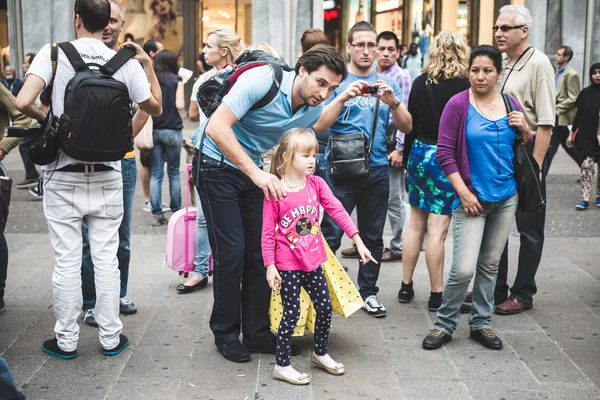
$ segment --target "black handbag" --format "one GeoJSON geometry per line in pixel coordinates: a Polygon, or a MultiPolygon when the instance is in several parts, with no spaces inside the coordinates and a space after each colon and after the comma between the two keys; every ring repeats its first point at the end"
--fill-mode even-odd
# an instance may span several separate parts
{"type": "MultiPolygon", "coordinates": [[[[515,176],[517,182],[519,199],[518,207],[521,211],[528,212],[532,212],[546,205],[546,198],[545,185],[542,185],[539,179],[540,167],[530,151],[526,147],[522,141],[521,136],[517,133],[515,138],[515,142],[513,147],[514,153],[513,163],[515,176]]],[[[503,93],[502,95],[507,112],[509,113],[515,110],[513,103],[509,96],[503,93]]]]}
{"type": "Polygon", "coordinates": [[[42,127],[39,134],[34,139],[28,150],[28,155],[33,162],[38,165],[47,165],[57,160],[58,156],[59,148],[58,132],[59,126],[59,117],[52,114],[52,88],[56,73],[58,61],[58,43],[52,43],[51,48],[52,74],[51,80],[45,91],[46,96],[49,102],[49,109],[46,120],[42,123],[42,127]]]}
{"type": "Polygon", "coordinates": [[[330,151],[329,156],[330,175],[333,180],[338,181],[347,181],[368,176],[370,168],[370,156],[373,140],[376,133],[376,127],[380,105],[380,99],[377,97],[375,108],[370,139],[362,132],[330,136],[329,141],[329,147],[330,151]]]}

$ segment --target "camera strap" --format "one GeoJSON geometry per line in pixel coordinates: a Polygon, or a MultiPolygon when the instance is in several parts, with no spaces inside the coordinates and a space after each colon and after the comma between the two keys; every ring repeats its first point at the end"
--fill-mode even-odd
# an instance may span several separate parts
{"type": "MultiPolygon", "coordinates": [[[[371,134],[369,144],[368,154],[370,155],[372,149],[374,138],[376,133],[376,129],[378,117],[380,106],[380,99],[381,98],[377,97],[376,101],[374,114],[372,123],[371,134]]],[[[378,78],[379,80],[379,76],[376,71],[375,75],[376,85],[378,78]]]]}
{"type": "Polygon", "coordinates": [[[53,86],[57,71],[58,57],[59,50],[58,43],[53,42],[51,45],[51,56],[52,76],[50,81],[48,85],[45,90],[47,99],[48,99],[49,113],[52,108],[52,92],[53,86]]]}

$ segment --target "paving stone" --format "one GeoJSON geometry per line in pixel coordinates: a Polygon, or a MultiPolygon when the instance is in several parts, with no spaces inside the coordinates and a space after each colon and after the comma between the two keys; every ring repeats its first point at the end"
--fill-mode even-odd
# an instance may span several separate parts
{"type": "Polygon", "coordinates": [[[412,382],[404,381],[400,383],[401,396],[400,398],[404,400],[437,400],[441,399],[448,400],[461,400],[472,399],[467,388],[464,383],[453,380],[441,381],[437,380],[434,385],[425,384],[423,381],[416,381],[412,382]]]}
{"type": "Polygon", "coordinates": [[[177,392],[182,384],[182,378],[156,378],[152,379],[140,378],[129,379],[119,378],[111,388],[106,398],[108,400],[157,400],[178,399],[177,392]]]}

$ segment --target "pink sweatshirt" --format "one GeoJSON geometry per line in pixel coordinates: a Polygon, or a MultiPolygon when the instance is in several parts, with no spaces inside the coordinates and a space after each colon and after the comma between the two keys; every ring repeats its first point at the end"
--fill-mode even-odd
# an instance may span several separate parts
{"type": "Polygon", "coordinates": [[[325,249],[319,227],[320,205],[335,220],[349,237],[353,236],[358,230],[340,202],[333,194],[327,184],[322,178],[315,176],[307,176],[305,188],[298,192],[287,192],[287,196],[278,202],[264,200],[262,238],[262,253],[265,267],[275,263],[277,270],[299,270],[309,272],[316,269],[327,260],[325,249]]]}

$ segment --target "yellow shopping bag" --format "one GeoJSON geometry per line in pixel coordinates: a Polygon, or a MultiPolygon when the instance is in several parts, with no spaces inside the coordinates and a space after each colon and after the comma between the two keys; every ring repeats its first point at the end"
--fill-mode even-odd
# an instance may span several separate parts
{"type": "Polygon", "coordinates": [[[322,266],[324,274],[328,284],[333,311],[347,318],[356,311],[363,307],[364,303],[358,290],[323,238],[323,242],[327,253],[328,259],[322,266]]]}
{"type": "MultiPolygon", "coordinates": [[[[314,333],[314,322],[316,317],[316,313],[311,302],[310,297],[303,287],[300,294],[300,302],[301,312],[293,334],[293,336],[303,336],[306,329],[314,333]]],[[[272,291],[269,314],[270,318],[270,329],[277,332],[281,321],[283,312],[282,305],[282,299],[280,291],[272,291]]]]}

